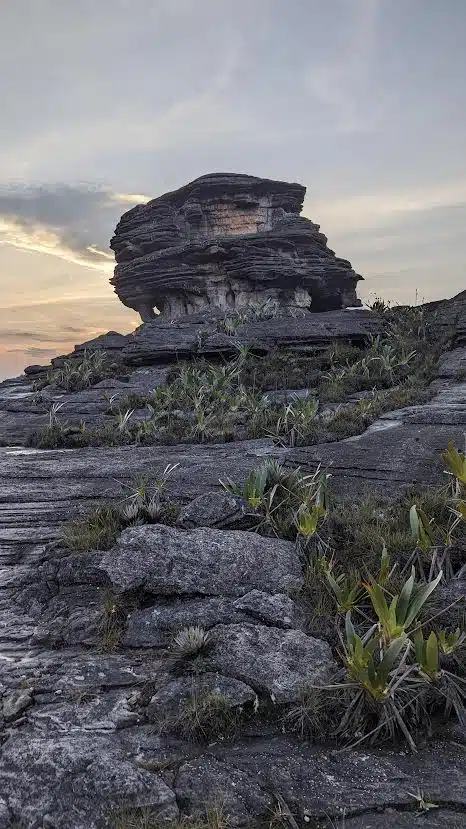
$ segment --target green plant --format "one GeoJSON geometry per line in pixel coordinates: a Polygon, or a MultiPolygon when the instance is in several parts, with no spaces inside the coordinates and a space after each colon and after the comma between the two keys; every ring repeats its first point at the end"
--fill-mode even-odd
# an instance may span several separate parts
{"type": "Polygon", "coordinates": [[[220,739],[231,739],[236,734],[242,719],[243,711],[242,706],[232,705],[221,692],[202,692],[194,690],[186,703],[182,706],[176,719],[168,724],[169,729],[187,738],[204,742],[220,739]]]}
{"type": "Polygon", "coordinates": [[[423,606],[442,578],[442,572],[434,579],[426,584],[416,584],[414,566],[410,576],[404,584],[399,594],[392,597],[390,604],[388,604],[383,587],[374,580],[370,583],[366,583],[364,586],[369,596],[383,634],[384,640],[388,644],[408,632],[416,621],[423,606]]]}
{"type": "Polygon", "coordinates": [[[431,801],[429,796],[424,793],[419,787],[417,793],[408,792],[406,793],[414,798],[417,804],[417,813],[422,814],[427,812],[433,809],[439,808],[439,805],[431,801]]]}
{"type": "Polygon", "coordinates": [[[112,548],[125,523],[119,510],[114,505],[102,505],[92,510],[85,516],[71,519],[64,524],[62,535],[63,542],[72,552],[85,552],[93,550],[100,550],[112,548]]]}
{"type": "Polygon", "coordinates": [[[459,485],[466,485],[466,455],[457,450],[452,441],[449,441],[447,450],[441,455],[446,464],[449,474],[455,478],[459,485]]]}
{"type": "Polygon", "coordinates": [[[450,632],[442,630],[438,632],[438,639],[441,650],[443,654],[448,655],[452,654],[464,645],[466,638],[466,632],[460,630],[458,627],[455,631],[450,631],[450,632]]]}
{"type": "Polygon", "coordinates": [[[433,630],[425,641],[421,628],[414,632],[412,639],[414,646],[416,661],[418,667],[422,674],[430,680],[435,681],[440,678],[440,662],[437,636],[433,630]]]}
{"type": "Polygon", "coordinates": [[[47,379],[48,383],[57,385],[69,392],[82,390],[90,387],[110,374],[111,370],[107,356],[103,351],[95,350],[91,351],[85,350],[81,358],[77,359],[66,359],[60,368],[48,370],[47,379]]]}
{"type": "Polygon", "coordinates": [[[338,613],[345,614],[355,608],[360,602],[364,593],[361,584],[360,574],[356,572],[352,575],[348,576],[344,573],[334,576],[331,565],[325,569],[326,579],[333,595],[336,603],[338,613]]]}
{"type": "MultiPolygon", "coordinates": [[[[442,666],[442,649],[439,645],[439,638],[433,630],[425,641],[422,631],[418,628],[412,638],[415,654],[416,666],[421,677],[430,684],[432,703],[434,707],[442,700],[444,704],[445,713],[448,717],[452,709],[461,723],[466,725],[466,680],[442,666]]],[[[452,643],[453,651],[460,645],[461,633],[456,643],[452,643]]]]}
{"type": "Polygon", "coordinates": [[[372,626],[362,638],[357,634],[351,621],[351,615],[349,611],[346,617],[345,632],[346,636],[342,656],[346,675],[342,681],[326,686],[329,691],[341,690],[349,695],[349,701],[344,714],[335,732],[335,736],[350,738],[362,735],[356,742],[367,739],[373,743],[376,739],[393,738],[400,732],[411,747],[415,751],[415,740],[412,732],[422,718],[419,701],[422,693],[422,681],[413,675],[414,667],[406,663],[411,645],[407,635],[403,633],[386,646],[378,634],[376,625],[372,626]]]}
{"type": "Polygon", "coordinates": [[[147,475],[138,478],[133,485],[124,484],[125,488],[130,490],[130,494],[123,500],[119,509],[121,517],[124,521],[129,523],[140,519],[145,523],[163,522],[163,518],[170,512],[171,505],[165,496],[165,490],[170,477],[180,464],[176,464],[168,464],[158,478],[151,480],[147,475]]]}
{"type": "Polygon", "coordinates": [[[313,474],[303,475],[299,469],[289,470],[274,459],[268,459],[259,467],[251,471],[242,485],[237,485],[229,479],[221,483],[224,488],[245,500],[254,512],[258,512],[258,528],[285,537],[295,537],[300,514],[310,513],[315,518],[318,512],[319,516],[325,513],[326,506],[328,474],[321,472],[319,466],[313,474]]]}
{"type": "Polygon", "coordinates": [[[319,406],[319,401],[309,395],[301,399],[293,395],[290,403],[282,407],[279,411],[278,417],[270,436],[283,446],[291,446],[304,445],[315,441],[319,429],[319,422],[317,417],[319,406]]]}
{"type": "Polygon", "coordinates": [[[307,541],[314,536],[321,520],[326,517],[327,511],[323,504],[318,502],[309,506],[307,503],[301,504],[297,512],[295,522],[298,535],[307,541]]]}
{"type": "Polygon", "coordinates": [[[429,519],[423,511],[418,508],[416,504],[413,504],[409,512],[411,530],[413,539],[418,547],[424,552],[428,552],[435,544],[435,538],[432,526],[432,519],[429,519]]]}

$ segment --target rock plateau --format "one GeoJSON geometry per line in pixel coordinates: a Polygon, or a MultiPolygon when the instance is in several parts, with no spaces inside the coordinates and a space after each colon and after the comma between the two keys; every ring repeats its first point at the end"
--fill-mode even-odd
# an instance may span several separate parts
{"type": "MultiPolygon", "coordinates": [[[[139,311],[146,322],[128,337],[111,332],[0,385],[0,829],[141,829],[204,814],[206,807],[220,805],[230,827],[281,825],[355,829],[464,828],[466,812],[465,734],[460,722],[451,722],[431,738],[426,731],[412,756],[401,743],[346,748],[332,740],[309,740],[288,726],[287,713],[301,710],[305,689],[332,680],[338,658],[334,608],[326,628],[310,598],[314,584],[298,546],[291,537],[264,536],[246,499],[225,490],[220,481],[241,482],[266,459],[276,459],[287,469],[313,474],[319,465],[330,472],[330,494],[341,524],[354,503],[377,498],[376,525],[406,491],[446,481],[441,455],[450,440],[461,450],[466,429],[466,293],[401,315],[413,328],[403,334],[424,355],[414,376],[415,355],[396,347],[397,315],[344,307],[356,304],[356,276],[348,262],[334,258],[316,224],[300,217],[304,187],[241,175],[213,174],[125,213],[111,242],[117,258],[114,285],[123,302],[139,311]],[[193,438],[161,436],[172,382],[196,366],[203,385],[205,366],[212,363],[221,381],[238,355],[244,360],[235,421],[227,440],[206,438],[195,418],[196,399],[186,414],[176,400],[170,411],[174,423],[179,416],[193,438]],[[352,382],[356,365],[362,387],[315,403],[316,430],[303,440],[266,426],[255,438],[247,432],[254,413],[241,403],[245,394],[266,418],[284,416],[284,406],[328,390],[329,377],[352,382]],[[80,553],[66,543],[63,526],[105,503],[131,516],[107,544],[82,545],[80,553]],[[160,482],[170,466],[164,494],[177,511],[143,521],[132,509],[145,498],[144,481],[160,482]],[[189,628],[204,629],[201,657],[182,661],[173,637],[189,628]],[[93,354],[105,356],[105,372],[72,391],[69,378],[93,354]],[[348,437],[328,427],[356,413],[361,425],[348,437]],[[208,699],[217,731],[195,731],[208,699]],[[248,314],[251,301],[275,300],[273,315],[248,314]],[[59,443],[45,449],[28,446],[41,430],[59,443]],[[435,806],[418,817],[421,793],[435,806]],[[100,429],[106,439],[93,446],[91,434],[100,429]],[[384,381],[374,392],[371,371],[384,381]],[[222,720],[214,720],[220,699],[222,720]],[[163,313],[152,320],[154,306],[163,313]]],[[[440,588],[451,628],[460,623],[464,608],[465,544],[452,551],[456,576],[440,588]]],[[[343,533],[335,555],[347,555],[343,533]]]]}

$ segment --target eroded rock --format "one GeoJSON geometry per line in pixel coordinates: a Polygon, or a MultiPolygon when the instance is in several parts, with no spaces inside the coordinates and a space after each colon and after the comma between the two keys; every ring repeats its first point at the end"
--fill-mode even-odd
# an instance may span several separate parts
{"type": "Polygon", "coordinates": [[[241,596],[253,589],[261,589],[272,593],[283,592],[287,593],[300,587],[302,580],[300,564],[294,545],[281,539],[265,539],[256,534],[237,531],[221,531],[208,528],[199,528],[188,532],[162,525],[150,525],[126,529],[121,535],[115,548],[102,556],[100,567],[110,580],[115,592],[141,589],[148,593],[164,596],[241,596]]]}
{"type": "Polygon", "coordinates": [[[305,192],[304,186],[239,174],[217,173],[203,176],[176,191],[165,194],[125,213],[118,224],[111,245],[118,263],[111,281],[122,302],[138,311],[145,322],[152,318],[154,305],[167,317],[176,317],[213,307],[228,311],[245,308],[252,300],[271,299],[286,308],[312,308],[315,312],[360,305],[355,289],[359,276],[353,271],[349,262],[335,257],[318,225],[300,216],[305,192]]]}
{"type": "Polygon", "coordinates": [[[298,630],[280,630],[276,628],[250,624],[220,625],[213,632],[213,650],[208,659],[209,663],[222,673],[236,678],[248,684],[257,691],[268,695],[278,702],[284,703],[296,700],[299,696],[301,690],[307,685],[320,685],[328,681],[335,667],[330,648],[327,643],[309,636],[298,630]]]}

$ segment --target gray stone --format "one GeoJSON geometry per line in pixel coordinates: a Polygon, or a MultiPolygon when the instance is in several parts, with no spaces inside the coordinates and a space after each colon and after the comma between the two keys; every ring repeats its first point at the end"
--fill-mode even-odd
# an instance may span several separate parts
{"type": "Polygon", "coordinates": [[[247,618],[246,613],[237,608],[235,603],[231,598],[217,597],[204,597],[199,599],[176,600],[157,604],[149,608],[136,611],[129,614],[126,623],[126,628],[122,638],[122,646],[127,647],[162,647],[171,643],[175,634],[184,627],[197,626],[202,627],[207,630],[218,624],[228,624],[241,621],[247,618]]]}
{"type": "Polygon", "coordinates": [[[319,685],[328,681],[335,667],[329,645],[325,642],[310,637],[298,630],[280,630],[275,628],[243,623],[216,627],[212,633],[213,648],[207,657],[208,663],[223,674],[234,677],[253,687],[256,691],[270,696],[279,703],[294,702],[299,696],[301,690],[307,685],[319,685]]]}
{"type": "Polygon", "coordinates": [[[417,823],[422,822],[422,827],[429,829],[464,829],[464,814],[435,806],[428,811],[419,810],[415,812],[411,810],[407,813],[401,812],[395,808],[385,810],[370,814],[364,814],[344,821],[344,829],[378,829],[382,826],[386,829],[413,829],[414,821],[417,817],[417,823]]]}
{"type": "Polygon", "coordinates": [[[7,721],[13,720],[21,714],[32,702],[32,689],[25,689],[23,690],[19,690],[3,698],[2,705],[4,719],[7,721]]]}
{"type": "Polygon", "coordinates": [[[102,556],[100,568],[110,579],[113,589],[117,592],[139,589],[162,596],[201,595],[241,596],[253,589],[260,589],[273,593],[297,590],[302,582],[300,563],[293,544],[279,539],[265,539],[255,534],[238,531],[220,531],[205,527],[187,531],[161,525],[151,525],[127,529],[121,535],[115,547],[102,556]]]}
{"type": "Polygon", "coordinates": [[[178,520],[178,525],[190,529],[196,527],[212,527],[222,529],[247,529],[257,525],[258,519],[244,500],[225,491],[214,491],[200,495],[181,510],[178,520]]]}
{"type": "Polygon", "coordinates": [[[99,829],[109,825],[110,818],[123,807],[148,806],[162,819],[177,819],[178,811],[173,791],[157,776],[137,767],[133,760],[127,757],[115,738],[95,734],[75,733],[48,737],[44,734],[25,731],[9,738],[3,747],[2,766],[0,773],[0,788],[13,814],[26,829],[42,829],[43,825],[61,829],[99,829]]]}
{"type": "Polygon", "coordinates": [[[147,713],[150,719],[156,722],[162,730],[174,723],[189,703],[195,699],[200,700],[212,694],[221,695],[227,707],[236,708],[256,701],[256,693],[246,684],[233,678],[207,672],[197,676],[172,678],[157,691],[152,697],[147,708],[147,713]]]}
{"type": "MultiPolygon", "coordinates": [[[[191,759],[180,766],[176,781],[176,796],[187,813],[199,813],[200,805],[214,801],[216,792],[221,793],[227,805],[227,810],[233,825],[246,825],[254,818],[261,816],[270,809],[271,801],[276,805],[276,797],[280,796],[300,824],[318,822],[330,827],[329,818],[334,819],[333,827],[346,814],[346,822],[353,816],[378,814],[379,825],[385,825],[384,809],[393,808],[397,817],[407,808],[411,813],[410,829],[415,825],[416,794],[418,790],[428,793],[434,803],[446,804],[445,815],[450,821],[446,826],[458,828],[463,825],[457,819],[464,820],[465,788],[464,747],[437,745],[420,750],[416,756],[390,750],[354,749],[350,751],[330,751],[324,747],[293,743],[286,739],[278,737],[249,744],[218,749],[212,756],[206,755],[191,759]]],[[[390,827],[398,829],[398,825],[394,816],[390,827]]]]}
{"type": "Polygon", "coordinates": [[[439,618],[439,622],[443,628],[455,628],[459,626],[463,630],[466,610],[466,572],[462,577],[453,579],[447,583],[439,585],[432,595],[431,599],[432,613],[438,612],[442,609],[442,614],[439,618]]]}
{"type": "Polygon", "coordinates": [[[128,365],[143,365],[149,362],[171,360],[198,355],[234,355],[236,345],[249,345],[262,352],[270,352],[279,349],[292,348],[303,352],[307,349],[329,345],[336,340],[349,341],[362,345],[368,341],[369,337],[382,332],[383,324],[381,318],[365,309],[327,311],[317,314],[309,312],[298,318],[280,316],[270,320],[262,320],[244,323],[237,328],[233,337],[217,331],[218,323],[222,318],[212,312],[183,317],[174,324],[163,316],[141,326],[133,335],[129,335],[122,351],[122,357],[128,365]]]}
{"type": "Polygon", "coordinates": [[[54,701],[49,704],[42,704],[34,708],[29,715],[29,722],[35,725],[39,730],[46,730],[49,735],[54,731],[65,733],[78,733],[82,731],[100,733],[107,733],[137,725],[141,720],[141,716],[137,711],[132,709],[129,702],[131,695],[128,689],[121,691],[108,690],[104,693],[95,691],[77,690],[68,694],[68,699],[62,702],[54,701]]]}
{"type": "Polygon", "coordinates": [[[0,829],[11,829],[12,825],[11,816],[10,810],[9,810],[5,800],[0,796],[0,829]]]}
{"type": "Polygon", "coordinates": [[[319,227],[308,219],[300,217],[305,191],[302,185],[263,179],[241,174],[217,173],[203,176],[176,191],[136,206],[124,214],[117,226],[111,245],[118,263],[111,283],[124,304],[138,310],[144,322],[153,318],[155,305],[167,317],[177,317],[204,309],[218,308],[227,311],[245,308],[251,300],[272,299],[284,307],[322,311],[360,305],[355,289],[360,277],[353,271],[349,262],[335,257],[319,227]]]}
{"type": "Polygon", "coordinates": [[[279,627],[288,628],[297,627],[302,621],[302,615],[294,601],[288,596],[281,594],[270,595],[259,590],[253,590],[234,602],[234,607],[246,613],[250,616],[262,622],[279,627]]]}
{"type": "Polygon", "coordinates": [[[232,826],[239,826],[248,824],[252,817],[270,813],[275,802],[273,795],[265,790],[259,777],[253,780],[245,771],[226,765],[219,757],[208,756],[183,763],[176,778],[176,795],[187,815],[200,817],[204,808],[200,804],[211,805],[221,802],[232,826]]]}

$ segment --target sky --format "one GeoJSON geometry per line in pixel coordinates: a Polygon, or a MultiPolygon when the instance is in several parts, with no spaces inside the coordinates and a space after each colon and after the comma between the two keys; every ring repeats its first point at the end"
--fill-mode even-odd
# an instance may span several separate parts
{"type": "Polygon", "coordinates": [[[231,171],[302,183],[308,188],[303,214],[320,224],[333,250],[365,277],[358,290],[366,302],[379,295],[394,302],[416,303],[454,295],[465,288],[466,242],[466,0],[98,0],[0,0],[0,378],[19,374],[26,364],[48,362],[52,356],[69,352],[75,344],[112,329],[126,333],[140,323],[137,314],[121,304],[108,283],[114,264],[109,242],[119,216],[140,200],[148,200],[208,172],[231,171]]]}

